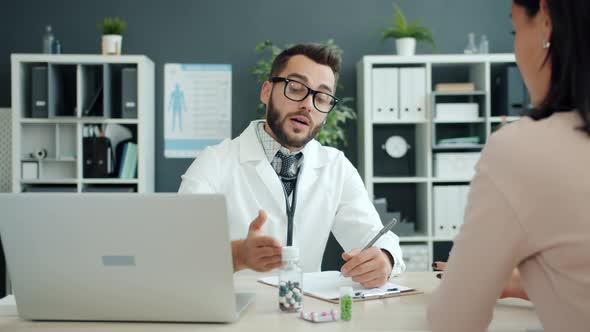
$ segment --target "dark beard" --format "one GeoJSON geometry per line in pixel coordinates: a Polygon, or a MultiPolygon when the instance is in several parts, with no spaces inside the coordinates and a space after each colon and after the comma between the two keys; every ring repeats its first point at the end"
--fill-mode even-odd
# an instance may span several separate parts
{"type": "Polygon", "coordinates": [[[287,147],[302,148],[317,135],[322,128],[323,124],[313,128],[310,132],[309,135],[302,139],[297,139],[289,138],[285,131],[283,130],[281,125],[284,124],[284,121],[289,121],[288,118],[294,115],[302,115],[307,117],[310,121],[310,126],[313,126],[313,122],[310,117],[305,114],[305,112],[297,112],[284,117],[283,123],[282,123],[280,117],[280,113],[274,106],[272,102],[272,97],[268,101],[267,118],[267,123],[274,134],[278,142],[282,145],[287,147]]]}

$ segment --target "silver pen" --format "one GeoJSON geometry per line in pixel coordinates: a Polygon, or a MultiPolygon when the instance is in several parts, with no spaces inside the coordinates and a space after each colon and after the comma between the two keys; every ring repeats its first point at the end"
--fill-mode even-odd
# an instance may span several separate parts
{"type": "MultiPolygon", "coordinates": [[[[382,236],[386,233],[393,228],[398,221],[395,217],[390,222],[381,229],[361,251],[361,252],[373,246],[374,243],[382,236]]],[[[342,276],[342,273],[340,273],[340,276],[342,276]]]]}

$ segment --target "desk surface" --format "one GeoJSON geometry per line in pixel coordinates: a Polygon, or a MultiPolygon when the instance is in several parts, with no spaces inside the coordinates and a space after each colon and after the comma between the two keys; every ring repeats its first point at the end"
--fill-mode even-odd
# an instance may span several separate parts
{"type": "MultiPolygon", "coordinates": [[[[407,272],[393,282],[423,290],[423,294],[360,302],[355,302],[353,306],[353,320],[348,322],[312,323],[297,318],[295,314],[280,313],[277,306],[277,292],[276,288],[258,283],[256,276],[242,275],[236,277],[236,287],[239,291],[256,293],[256,300],[246,310],[241,318],[234,324],[198,324],[124,323],[66,322],[34,322],[22,320],[18,317],[0,317],[0,331],[20,332],[25,331],[163,331],[279,331],[283,332],[315,330],[330,331],[430,331],[426,319],[426,307],[432,292],[440,282],[431,272],[415,273],[407,272]]],[[[530,303],[515,299],[498,301],[489,331],[540,331],[542,327],[530,303]]],[[[304,297],[304,311],[320,311],[333,308],[338,309],[337,305],[308,297],[304,297]]]]}

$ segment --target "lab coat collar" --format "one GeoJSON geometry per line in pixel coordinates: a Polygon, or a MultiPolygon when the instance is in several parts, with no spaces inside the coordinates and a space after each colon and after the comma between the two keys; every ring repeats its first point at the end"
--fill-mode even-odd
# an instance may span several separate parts
{"type": "MultiPolygon", "coordinates": [[[[255,120],[246,128],[238,138],[239,142],[240,163],[244,163],[254,161],[264,161],[268,162],[262,146],[256,134],[256,124],[262,120],[255,120]]],[[[302,150],[304,157],[303,167],[308,168],[320,168],[324,166],[329,162],[327,154],[322,152],[322,146],[313,138],[302,150]]]]}
{"type": "MultiPolygon", "coordinates": [[[[286,209],[283,188],[280,179],[268,161],[261,144],[256,133],[256,126],[259,121],[253,121],[237,139],[239,143],[240,163],[244,165],[252,162],[260,179],[265,185],[274,199],[276,204],[283,210],[286,209]]],[[[329,163],[327,151],[323,150],[321,145],[316,140],[312,140],[303,148],[304,159],[297,183],[297,204],[302,207],[311,197],[306,193],[312,188],[318,177],[319,169],[329,163]]]]}

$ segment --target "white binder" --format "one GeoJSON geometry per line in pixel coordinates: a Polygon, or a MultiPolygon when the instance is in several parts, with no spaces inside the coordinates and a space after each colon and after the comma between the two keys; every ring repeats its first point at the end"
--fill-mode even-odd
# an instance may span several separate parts
{"type": "Polygon", "coordinates": [[[449,186],[433,186],[434,219],[434,237],[449,237],[451,234],[449,230],[450,207],[447,202],[449,195],[449,186]]]}
{"type": "Polygon", "coordinates": [[[399,68],[372,68],[372,105],[373,123],[392,123],[399,120],[399,104],[398,97],[399,89],[398,85],[399,79],[399,68]]]}
{"type": "Polygon", "coordinates": [[[467,205],[467,201],[470,187],[467,185],[462,185],[458,186],[450,186],[450,191],[448,194],[450,201],[447,207],[451,215],[447,220],[448,224],[447,223],[446,227],[449,232],[449,236],[452,238],[456,237],[459,232],[460,228],[464,221],[465,212],[467,205]]]}
{"type": "Polygon", "coordinates": [[[403,121],[422,121],[426,120],[426,99],[427,95],[426,78],[426,71],[424,67],[411,67],[407,68],[400,68],[399,80],[400,90],[399,94],[400,100],[400,119],[403,121]]]}

